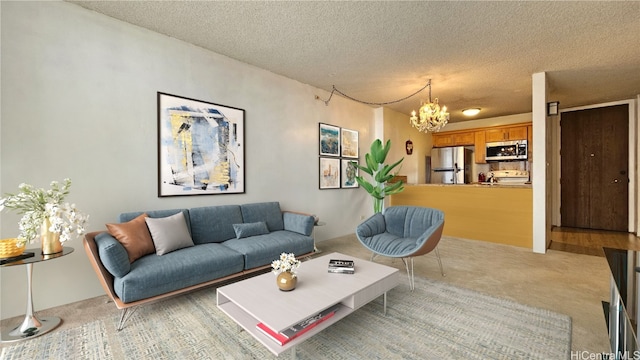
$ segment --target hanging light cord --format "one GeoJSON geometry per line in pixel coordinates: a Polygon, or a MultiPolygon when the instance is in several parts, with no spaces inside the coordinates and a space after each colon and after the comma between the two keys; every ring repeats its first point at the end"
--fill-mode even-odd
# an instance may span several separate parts
{"type": "Polygon", "coordinates": [[[337,89],[334,84],[328,100],[323,100],[318,96],[315,98],[324,102],[327,107],[334,93],[337,93],[353,101],[368,105],[373,105],[382,106],[396,103],[401,102],[410,98],[416,95],[421,92],[428,87],[429,87],[431,91],[431,80],[430,78],[426,85],[417,91],[409,95],[397,100],[385,102],[377,103],[379,102],[369,102],[360,100],[352,97],[348,95],[337,89]]]}

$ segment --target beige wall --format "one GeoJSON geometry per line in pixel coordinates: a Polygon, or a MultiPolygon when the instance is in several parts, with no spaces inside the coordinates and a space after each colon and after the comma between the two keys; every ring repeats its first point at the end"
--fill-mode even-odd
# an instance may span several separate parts
{"type": "MultiPolygon", "coordinates": [[[[328,225],[316,229],[317,241],[353,233],[361,218],[372,213],[371,200],[363,189],[318,190],[318,122],[328,123],[359,131],[361,144],[371,144],[374,109],[340,97],[334,97],[328,106],[315,99],[316,94],[327,99],[328,93],[166,36],[130,25],[65,2],[3,2],[1,6],[2,63],[1,74],[0,193],[15,192],[22,182],[46,188],[51,180],[73,179],[69,200],[90,215],[89,230],[103,230],[106,222],[114,222],[120,212],[270,201],[280,201],[283,208],[316,214],[328,225]],[[246,194],[157,198],[157,126],[156,95],[158,91],[245,109],[246,194]]],[[[34,265],[33,274],[35,311],[104,294],[78,239],[66,244],[75,248],[75,252],[63,258],[34,265]]],[[[26,291],[25,267],[1,268],[0,318],[7,318],[25,313],[26,291]]],[[[4,210],[1,214],[0,236],[4,238],[17,236],[19,215],[4,210]]]]}
{"type": "Polygon", "coordinates": [[[406,175],[408,184],[425,183],[425,156],[430,153],[432,145],[431,135],[419,132],[410,125],[408,116],[397,112],[387,108],[383,108],[384,124],[384,140],[390,139],[392,143],[392,148],[388,156],[388,163],[391,163],[401,158],[405,158],[397,175],[406,175]],[[410,156],[406,152],[406,141],[410,139],[413,143],[413,152],[410,156]]]}

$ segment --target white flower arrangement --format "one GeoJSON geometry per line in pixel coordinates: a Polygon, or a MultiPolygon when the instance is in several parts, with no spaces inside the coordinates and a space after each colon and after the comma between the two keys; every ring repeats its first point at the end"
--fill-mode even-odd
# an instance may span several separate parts
{"type": "Polygon", "coordinates": [[[23,183],[19,185],[20,192],[16,194],[5,194],[4,198],[0,199],[0,212],[5,208],[12,209],[23,215],[19,223],[20,234],[18,236],[18,242],[20,246],[27,242],[31,242],[40,237],[42,224],[47,217],[51,223],[49,231],[60,235],[60,243],[70,240],[74,235],[79,237],[85,234],[85,225],[88,219],[88,215],[84,215],[76,208],[75,204],[62,203],[69,190],[71,183],[70,179],[64,179],[62,186],[55,180],[50,183],[51,189],[45,190],[41,188],[37,189],[30,185],[23,183]]]}
{"type": "Polygon", "coordinates": [[[279,259],[273,261],[271,265],[272,265],[272,272],[277,275],[283,272],[290,272],[295,278],[295,271],[300,267],[301,261],[296,259],[294,253],[289,253],[289,254],[282,252],[279,259]]]}

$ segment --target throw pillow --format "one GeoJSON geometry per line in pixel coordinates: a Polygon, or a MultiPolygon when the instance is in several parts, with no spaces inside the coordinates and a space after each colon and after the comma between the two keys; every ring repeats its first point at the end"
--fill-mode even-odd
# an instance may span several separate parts
{"type": "Polygon", "coordinates": [[[107,232],[102,232],[95,236],[94,240],[98,250],[100,260],[105,268],[115,277],[122,277],[128,273],[129,273],[131,266],[129,260],[127,251],[122,244],[107,232]]]}
{"type": "Polygon", "coordinates": [[[194,246],[194,244],[188,229],[183,213],[181,212],[174,215],[162,218],[146,218],[145,220],[149,229],[151,236],[157,255],[162,255],[172,251],[187,247],[194,246]]]}
{"type": "Polygon", "coordinates": [[[148,214],[144,213],[128,222],[116,224],[106,224],[109,233],[123,245],[127,252],[130,264],[139,258],[148,254],[151,254],[155,252],[155,248],[145,221],[148,214]]]}
{"type": "Polygon", "coordinates": [[[237,239],[264,234],[268,234],[269,232],[266,222],[262,221],[262,222],[247,223],[237,224],[233,224],[233,226],[237,239]]]}

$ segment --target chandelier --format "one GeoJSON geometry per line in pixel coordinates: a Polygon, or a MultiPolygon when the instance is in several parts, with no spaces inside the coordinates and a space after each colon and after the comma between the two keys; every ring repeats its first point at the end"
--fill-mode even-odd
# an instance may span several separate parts
{"type": "Polygon", "coordinates": [[[431,82],[430,78],[427,85],[429,88],[429,102],[427,103],[421,102],[421,106],[417,117],[415,110],[411,112],[410,122],[412,126],[421,132],[437,132],[448,123],[449,118],[449,114],[446,110],[446,105],[440,108],[437,97],[434,102],[431,101],[431,82]]]}

